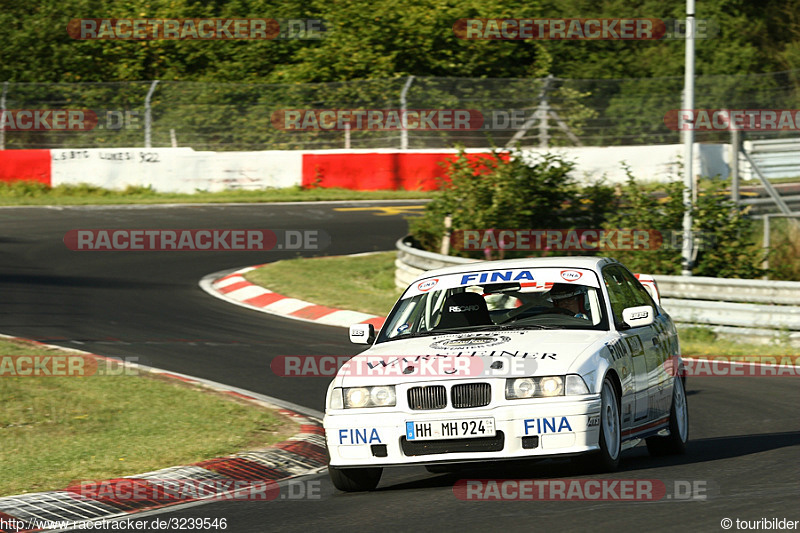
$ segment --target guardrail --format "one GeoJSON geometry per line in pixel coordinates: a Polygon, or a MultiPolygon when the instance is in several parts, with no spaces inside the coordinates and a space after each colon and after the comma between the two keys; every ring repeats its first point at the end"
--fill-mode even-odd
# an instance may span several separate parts
{"type": "MultiPolygon", "coordinates": [[[[662,299],[660,304],[678,324],[710,327],[723,335],[746,336],[755,341],[767,341],[783,335],[788,343],[800,345],[800,282],[675,276],[657,275],[656,279],[662,299]]],[[[404,289],[417,277],[427,270],[471,263],[479,260],[447,256],[416,249],[406,243],[405,238],[397,241],[395,284],[404,289]]]]}
{"type": "MultiPolygon", "coordinates": [[[[800,164],[797,159],[800,152],[800,137],[781,139],[744,141],[743,146],[744,150],[749,153],[764,175],[768,178],[777,178],[796,177],[800,176],[800,164]]],[[[741,161],[743,170],[743,178],[748,179],[756,179],[755,171],[747,161],[741,161]]]]}

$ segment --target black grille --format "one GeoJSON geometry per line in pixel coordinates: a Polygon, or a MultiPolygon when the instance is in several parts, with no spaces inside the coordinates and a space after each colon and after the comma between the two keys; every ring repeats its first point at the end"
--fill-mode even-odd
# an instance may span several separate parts
{"type": "Polygon", "coordinates": [[[408,390],[408,404],[412,410],[428,410],[441,409],[445,408],[447,404],[445,387],[441,385],[434,385],[436,386],[414,387],[408,390]]]}
{"type": "Polygon", "coordinates": [[[451,390],[451,400],[453,408],[469,408],[485,406],[489,404],[491,399],[491,386],[487,383],[476,383],[472,384],[463,384],[453,386],[451,390]]]}
{"type": "Polygon", "coordinates": [[[504,435],[502,431],[498,431],[494,437],[489,437],[458,439],[428,440],[422,441],[409,441],[404,437],[401,438],[401,447],[405,456],[413,456],[452,453],[483,452],[491,452],[502,451],[504,446],[504,435]]]}

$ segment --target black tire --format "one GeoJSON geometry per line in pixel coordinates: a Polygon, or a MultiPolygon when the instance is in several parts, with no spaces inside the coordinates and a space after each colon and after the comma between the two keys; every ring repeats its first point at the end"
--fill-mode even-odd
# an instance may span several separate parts
{"type": "Polygon", "coordinates": [[[679,376],[674,379],[672,404],[670,410],[669,427],[670,435],[665,437],[659,436],[651,437],[646,439],[646,445],[651,456],[656,457],[670,455],[685,454],[687,442],[688,444],[689,424],[688,405],[684,388],[683,381],[679,376]]]}
{"type": "Polygon", "coordinates": [[[371,491],[376,488],[380,480],[383,468],[339,468],[329,465],[328,470],[330,478],[334,486],[339,490],[347,492],[352,492],[371,491]]]}
{"type": "Polygon", "coordinates": [[[620,460],[621,447],[620,404],[614,384],[610,377],[605,377],[601,392],[601,411],[599,433],[599,441],[600,451],[575,457],[572,462],[580,469],[595,472],[612,472],[618,469],[620,460]]]}

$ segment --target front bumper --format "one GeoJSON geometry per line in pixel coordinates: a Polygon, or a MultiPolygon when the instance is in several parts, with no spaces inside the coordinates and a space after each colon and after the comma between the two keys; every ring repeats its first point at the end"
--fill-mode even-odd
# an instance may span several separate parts
{"type": "Polygon", "coordinates": [[[558,455],[574,455],[600,449],[598,444],[601,401],[598,394],[552,399],[512,400],[502,405],[468,409],[418,410],[403,410],[396,408],[381,408],[330,410],[325,415],[324,424],[331,465],[341,467],[387,466],[399,465],[466,462],[481,460],[506,460],[558,455]],[[431,441],[406,440],[406,422],[422,423],[437,420],[457,421],[478,418],[494,418],[496,438],[442,439],[431,441]]]}

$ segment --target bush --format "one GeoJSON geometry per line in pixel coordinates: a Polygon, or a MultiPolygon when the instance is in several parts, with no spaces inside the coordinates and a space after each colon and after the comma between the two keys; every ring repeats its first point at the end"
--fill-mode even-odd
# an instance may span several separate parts
{"type": "Polygon", "coordinates": [[[659,195],[647,190],[637,183],[629,168],[626,168],[627,178],[626,184],[620,188],[618,199],[620,208],[609,216],[603,227],[609,229],[659,230],[666,245],[644,250],[618,250],[609,253],[633,271],[651,274],[679,275],[681,270],[681,248],[670,246],[672,232],[680,232],[682,228],[683,211],[682,194],[683,184],[676,181],[667,183],[659,195]]]}
{"type": "MultiPolygon", "coordinates": [[[[697,238],[697,248],[692,271],[694,275],[724,278],[757,278],[764,274],[759,265],[764,258],[756,243],[752,241],[753,221],[746,216],[746,209],[741,209],[727,197],[719,183],[710,182],[698,191],[698,199],[693,208],[693,233],[697,238]]],[[[645,193],[628,170],[628,182],[622,191],[620,211],[609,217],[605,227],[612,228],[624,227],[659,230],[664,238],[664,244],[656,249],[621,251],[613,255],[634,271],[653,274],[677,275],[681,273],[682,256],[680,242],[684,210],[682,200],[683,185],[681,181],[674,181],[667,184],[662,194],[645,193]],[[679,236],[677,240],[672,239],[672,235],[679,236]]]]}
{"type": "MultiPolygon", "coordinates": [[[[800,221],[787,219],[771,219],[771,233],[769,259],[769,274],[771,279],[800,281],[800,243],[800,221]]],[[[762,230],[763,226],[757,230],[757,238],[761,239],[762,230]]]]}
{"type": "Polygon", "coordinates": [[[720,184],[712,184],[704,190],[699,191],[698,200],[694,210],[694,229],[704,236],[709,235],[711,242],[699,249],[693,275],[726,278],[739,278],[754,279],[764,275],[764,271],[760,266],[764,258],[762,250],[751,238],[754,228],[754,221],[745,215],[749,207],[741,208],[731,201],[720,184]]]}
{"type": "MultiPolygon", "coordinates": [[[[519,229],[547,229],[575,227],[575,224],[589,224],[594,227],[605,218],[607,211],[613,208],[613,189],[598,182],[582,191],[570,175],[575,164],[558,156],[549,154],[532,158],[525,157],[519,152],[512,152],[510,157],[494,151],[491,158],[468,160],[462,150],[450,165],[447,178],[440,182],[440,189],[426,208],[422,217],[409,220],[411,234],[424,249],[438,252],[444,232],[444,218],[450,214],[452,218],[452,230],[519,229]]],[[[462,255],[483,258],[483,252],[453,251],[462,255]]]]}
{"type": "MultiPolygon", "coordinates": [[[[680,241],[683,219],[682,182],[677,180],[655,188],[639,184],[626,166],[627,183],[615,191],[601,180],[580,188],[570,175],[575,165],[559,156],[549,154],[529,159],[516,150],[509,159],[495,151],[490,159],[469,161],[463,153],[459,153],[434,198],[426,207],[423,216],[409,221],[412,236],[423,249],[438,252],[444,232],[444,218],[449,214],[452,218],[452,230],[601,228],[606,229],[656,230],[662,233],[664,244],[649,249],[554,252],[563,255],[608,255],[617,259],[637,273],[680,275],[682,262],[680,241]]],[[[760,265],[763,255],[753,238],[753,222],[745,216],[746,212],[727,199],[719,183],[710,182],[701,188],[693,213],[693,232],[702,237],[693,268],[694,275],[733,278],[756,278],[764,275],[760,265]]],[[[454,242],[454,254],[484,258],[483,251],[460,252],[454,242]]],[[[543,255],[549,252],[517,252],[504,257],[543,255]]]]}
{"type": "Polygon", "coordinates": [[[5,197],[21,198],[26,197],[39,197],[48,193],[51,189],[49,185],[41,182],[30,180],[20,180],[22,181],[0,182],[0,196],[5,197]]]}

